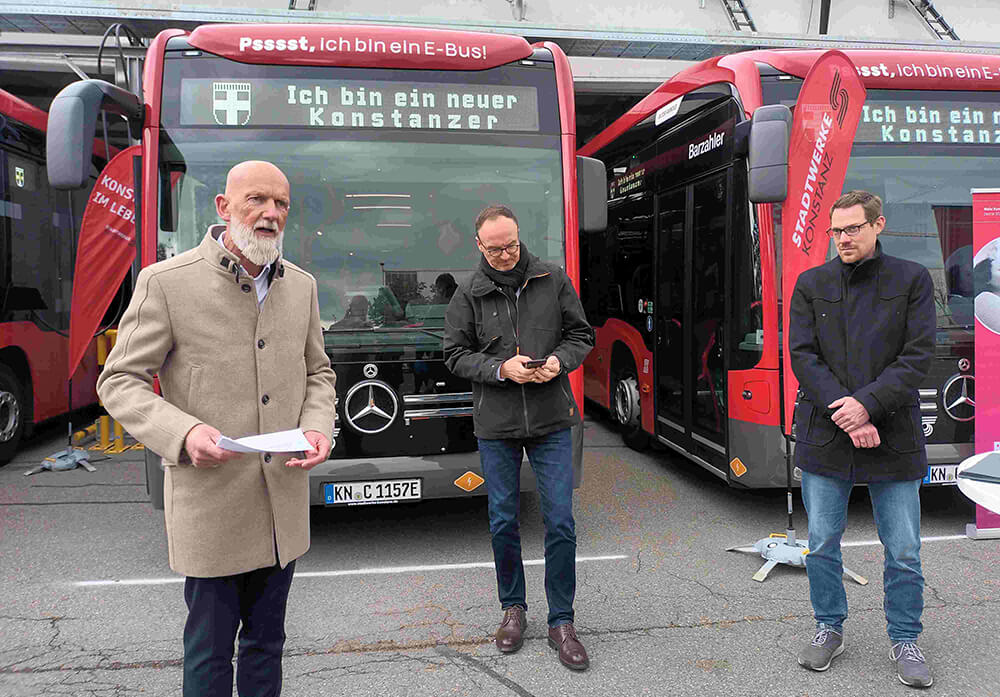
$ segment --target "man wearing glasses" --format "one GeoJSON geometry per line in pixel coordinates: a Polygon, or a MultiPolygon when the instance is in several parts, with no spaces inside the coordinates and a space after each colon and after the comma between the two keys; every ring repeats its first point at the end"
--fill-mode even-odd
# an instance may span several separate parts
{"type": "Polygon", "coordinates": [[[792,368],[801,386],[795,413],[795,465],[802,470],[802,495],[808,515],[809,551],[806,566],[817,630],[797,659],[803,667],[823,672],[844,649],[843,624],[849,612],[842,577],[841,537],[845,528],[848,499],[855,483],[867,483],[877,529],[884,546],[884,604],[891,654],[900,681],[911,687],[929,687],[933,680],[917,641],[922,630],[923,586],[920,557],[920,482],[928,470],[917,389],[930,368],[933,355],[936,322],[932,279],[924,266],[884,254],[877,238],[886,225],[880,197],[857,189],[842,196],[832,205],[830,234],[839,257],[801,274],[791,298],[789,340],[792,368]]]}
{"type": "Polygon", "coordinates": [[[446,312],[444,350],[447,367],[456,375],[472,381],[474,406],[473,417],[487,489],[490,524],[500,602],[504,615],[494,641],[502,653],[514,653],[522,647],[527,607],[518,518],[522,454],[525,450],[536,477],[545,529],[545,587],[548,606],[548,642],[568,669],[585,670],[590,661],[574,630],[576,536],[572,507],[573,479],[571,428],[582,420],[567,375],[582,364],[595,340],[572,282],[561,268],[532,256],[521,242],[515,214],[505,206],[489,206],[479,214],[475,223],[477,245],[482,254],[477,270],[455,290],[446,312]]]}

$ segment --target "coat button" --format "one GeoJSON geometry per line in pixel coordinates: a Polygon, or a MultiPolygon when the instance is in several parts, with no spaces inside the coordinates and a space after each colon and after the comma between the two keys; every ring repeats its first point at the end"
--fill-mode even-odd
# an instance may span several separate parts
{"type": "Polygon", "coordinates": [[[268,395],[264,394],[261,399],[262,404],[266,405],[267,404],[268,404],[270,400],[268,395]]]}
{"type": "Polygon", "coordinates": [[[261,349],[265,348],[266,342],[262,339],[260,339],[257,343],[258,348],[261,349]]]}
{"type": "Polygon", "coordinates": [[[266,453],[263,458],[265,463],[270,463],[272,458],[271,454],[270,453],[266,453]]]}
{"type": "Polygon", "coordinates": [[[241,285],[241,290],[245,293],[249,293],[251,290],[251,285],[245,283],[241,285]]]}

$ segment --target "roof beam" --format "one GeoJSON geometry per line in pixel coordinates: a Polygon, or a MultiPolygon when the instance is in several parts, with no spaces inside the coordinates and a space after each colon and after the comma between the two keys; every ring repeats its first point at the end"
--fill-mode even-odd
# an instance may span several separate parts
{"type": "MultiPolygon", "coordinates": [[[[308,16],[311,22],[337,24],[369,24],[375,21],[387,25],[432,27],[526,36],[532,40],[545,39],[560,42],[593,42],[604,50],[599,55],[614,55],[613,46],[623,47],[620,55],[637,56],[648,45],[653,45],[645,54],[652,58],[675,58],[706,57],[755,48],[852,48],[928,50],[993,54],[1000,51],[1000,42],[942,41],[930,38],[888,39],[822,35],[786,35],[769,33],[688,31],[613,30],[517,23],[484,23],[443,20],[433,22],[396,18],[347,17],[334,12],[311,11],[308,16]]],[[[162,10],[135,5],[131,10],[124,2],[102,3],[87,0],[71,5],[48,1],[36,2],[0,0],[0,14],[10,25],[27,30],[28,26],[44,25],[45,18],[65,22],[72,21],[77,27],[106,26],[109,22],[123,21],[148,38],[168,26],[189,29],[201,24],[218,22],[291,23],[302,21],[303,12],[283,9],[261,10],[196,6],[178,4],[162,10]]],[[[581,47],[571,55],[592,55],[581,47]]]]}

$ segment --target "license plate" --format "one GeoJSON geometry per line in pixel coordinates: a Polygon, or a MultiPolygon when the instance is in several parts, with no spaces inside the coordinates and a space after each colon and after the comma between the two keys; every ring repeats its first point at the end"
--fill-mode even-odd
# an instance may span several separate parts
{"type": "Polygon", "coordinates": [[[400,480],[386,480],[364,481],[337,483],[325,483],[324,488],[324,497],[326,505],[358,505],[392,503],[405,500],[421,500],[421,479],[402,479],[400,480]]]}
{"type": "Polygon", "coordinates": [[[957,484],[957,472],[958,464],[952,465],[932,465],[928,467],[928,472],[923,479],[923,483],[929,484],[953,485],[957,484]]]}

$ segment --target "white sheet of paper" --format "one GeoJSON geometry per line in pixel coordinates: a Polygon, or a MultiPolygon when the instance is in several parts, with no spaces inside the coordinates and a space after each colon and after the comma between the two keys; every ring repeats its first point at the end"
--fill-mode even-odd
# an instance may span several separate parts
{"type": "Polygon", "coordinates": [[[217,443],[220,448],[236,452],[292,452],[309,451],[313,448],[300,428],[245,437],[238,439],[231,439],[223,435],[217,443]]]}

